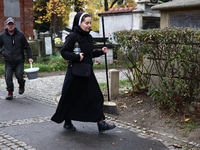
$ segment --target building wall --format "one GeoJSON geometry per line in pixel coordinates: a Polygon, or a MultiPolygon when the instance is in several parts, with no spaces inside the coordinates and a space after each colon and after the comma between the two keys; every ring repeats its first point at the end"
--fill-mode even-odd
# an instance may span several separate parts
{"type": "MultiPolygon", "coordinates": [[[[151,7],[155,5],[151,3],[150,4],[150,0],[140,0],[142,1],[138,2],[137,6],[133,7],[121,8],[112,8],[107,11],[98,14],[99,16],[99,34],[102,35],[103,35],[102,23],[102,16],[104,17],[104,21],[105,35],[106,37],[110,38],[110,33],[113,40],[112,33],[113,35],[113,32],[125,30],[136,30],[143,29],[143,26],[145,22],[148,29],[151,25],[153,27],[151,22],[153,22],[155,24],[160,24],[160,11],[153,11],[152,12],[151,7]],[[150,22],[151,24],[148,23],[150,22]]],[[[157,25],[157,28],[161,27],[159,26],[161,25],[157,25]]]]}
{"type": "Polygon", "coordinates": [[[27,39],[30,35],[33,39],[33,0],[0,0],[0,8],[4,8],[2,9],[0,9],[0,31],[1,33],[4,32],[5,28],[5,21],[8,17],[12,17],[15,21],[16,23],[16,27],[24,33],[27,39]]]}
{"type": "MultiPolygon", "coordinates": [[[[132,24],[132,22],[133,18],[131,14],[124,14],[126,13],[119,15],[110,15],[104,16],[104,24],[105,36],[108,37],[109,37],[109,34],[113,34],[111,33],[122,30],[130,30],[132,27],[133,22],[132,24]]],[[[102,22],[102,17],[100,17],[99,24],[99,31],[100,35],[103,35],[102,22]]]]}
{"type": "Polygon", "coordinates": [[[129,30],[131,29],[135,30],[142,29],[143,25],[143,13],[136,13],[131,15],[133,16],[132,22],[132,26],[129,30]]]}

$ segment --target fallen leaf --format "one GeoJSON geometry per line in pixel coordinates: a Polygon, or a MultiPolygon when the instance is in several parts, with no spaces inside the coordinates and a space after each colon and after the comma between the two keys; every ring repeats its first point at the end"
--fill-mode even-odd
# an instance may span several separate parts
{"type": "Polygon", "coordinates": [[[111,144],[115,146],[115,143],[112,142],[111,144]]]}
{"type": "Polygon", "coordinates": [[[191,119],[189,118],[184,120],[186,121],[185,122],[189,121],[191,119]]]}
{"type": "Polygon", "coordinates": [[[141,132],[146,133],[146,131],[144,130],[141,132]]]}
{"type": "Polygon", "coordinates": [[[143,104],[143,100],[139,101],[135,104],[140,104],[140,106],[142,102],[143,104]]]}
{"type": "Polygon", "coordinates": [[[127,108],[126,104],[123,105],[119,107],[123,108],[127,109],[127,108]]]}
{"type": "Polygon", "coordinates": [[[118,133],[122,133],[122,131],[115,131],[118,133]]]}
{"type": "Polygon", "coordinates": [[[182,148],[182,146],[177,144],[172,145],[176,148],[182,148]]]}
{"type": "Polygon", "coordinates": [[[140,126],[136,126],[137,129],[140,129],[140,126]]]}
{"type": "Polygon", "coordinates": [[[153,137],[155,135],[149,135],[149,137],[153,137]]]}
{"type": "Polygon", "coordinates": [[[185,129],[178,129],[177,132],[180,132],[185,129]]]}
{"type": "Polygon", "coordinates": [[[38,115],[36,116],[40,116],[42,115],[38,115]]]}
{"type": "Polygon", "coordinates": [[[23,144],[25,144],[25,142],[20,142],[23,144]]]}

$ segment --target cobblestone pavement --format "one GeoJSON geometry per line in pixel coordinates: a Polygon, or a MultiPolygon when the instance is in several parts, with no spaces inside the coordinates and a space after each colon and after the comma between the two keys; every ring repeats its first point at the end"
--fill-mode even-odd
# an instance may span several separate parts
{"type": "MultiPolygon", "coordinates": [[[[14,93],[15,98],[27,98],[34,101],[44,104],[48,106],[55,107],[59,100],[64,79],[64,75],[59,75],[61,76],[52,76],[40,78],[34,81],[28,81],[28,79],[26,79],[26,83],[25,92],[22,96],[17,93],[18,91],[18,84],[16,79],[14,79],[15,90],[14,93]]],[[[27,119],[11,120],[0,122],[0,150],[35,150],[34,145],[27,145],[26,143],[12,137],[6,133],[2,132],[1,129],[6,127],[13,126],[17,126],[26,124],[30,124],[46,122],[50,122],[50,116],[45,116],[47,117],[29,118],[27,119]]],[[[138,135],[142,137],[146,137],[152,134],[157,135],[151,138],[154,139],[161,141],[164,145],[166,145],[168,149],[173,150],[176,148],[173,144],[162,140],[162,136],[163,137],[167,135],[164,133],[159,133],[155,131],[143,129],[138,129],[137,130],[136,125],[121,121],[107,116],[106,121],[110,123],[114,123],[118,128],[121,128],[129,130],[129,131],[137,133],[138,135]]],[[[95,71],[96,76],[99,83],[102,82],[106,82],[106,75],[105,71],[100,70],[102,71],[95,71]]],[[[181,141],[188,145],[196,148],[192,150],[195,150],[200,149],[200,145],[192,142],[188,143],[185,141],[181,141]]],[[[5,91],[7,95],[7,93],[5,87],[6,87],[4,79],[0,79],[0,91],[5,91]]],[[[120,72],[120,80],[125,79],[127,78],[120,72]]],[[[172,136],[168,138],[172,139],[170,140],[178,141],[179,140],[175,137],[172,136]]],[[[5,99],[6,94],[5,96],[0,96],[0,99],[5,99]]],[[[183,147],[181,148],[178,149],[187,149],[183,147]]]]}

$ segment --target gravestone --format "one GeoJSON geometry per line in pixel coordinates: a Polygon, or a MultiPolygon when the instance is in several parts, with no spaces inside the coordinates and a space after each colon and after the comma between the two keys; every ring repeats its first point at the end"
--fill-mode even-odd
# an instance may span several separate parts
{"type": "Polygon", "coordinates": [[[45,49],[46,55],[51,55],[52,53],[52,41],[50,35],[49,37],[45,37],[44,39],[45,43],[45,49]]]}
{"type": "Polygon", "coordinates": [[[200,13],[195,13],[191,14],[172,14],[170,17],[170,27],[177,26],[175,27],[180,27],[184,26],[185,27],[196,28],[200,28],[200,13]]]}
{"type": "Polygon", "coordinates": [[[189,0],[191,1],[185,0],[174,0],[172,1],[158,5],[151,7],[152,10],[157,11],[159,10],[161,13],[161,18],[160,25],[161,29],[167,27],[183,27],[196,28],[200,28],[200,0],[189,0]]]}

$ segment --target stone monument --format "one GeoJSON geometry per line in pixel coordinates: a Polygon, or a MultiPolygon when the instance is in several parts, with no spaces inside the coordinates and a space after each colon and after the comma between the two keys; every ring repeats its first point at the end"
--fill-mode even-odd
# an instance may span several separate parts
{"type": "Polygon", "coordinates": [[[157,11],[159,10],[161,13],[160,27],[161,29],[167,27],[174,27],[172,26],[181,27],[200,28],[200,0],[174,0],[169,2],[153,6],[151,9],[157,11]]]}
{"type": "MultiPolygon", "coordinates": [[[[72,29],[74,18],[77,13],[78,12],[74,12],[74,6],[75,8],[74,3],[72,7],[73,11],[71,13],[70,11],[69,18],[69,25],[70,31],[72,29]]],[[[64,44],[66,36],[71,32],[64,30],[62,32],[62,41],[64,44]]]]}
{"type": "Polygon", "coordinates": [[[69,27],[71,27],[72,29],[73,23],[74,18],[77,13],[78,12],[74,12],[74,3],[72,7],[73,11],[71,13],[70,11],[69,18],[69,27]]]}

